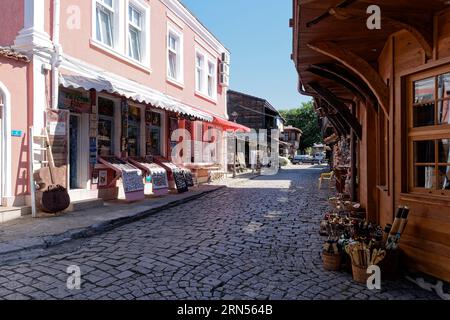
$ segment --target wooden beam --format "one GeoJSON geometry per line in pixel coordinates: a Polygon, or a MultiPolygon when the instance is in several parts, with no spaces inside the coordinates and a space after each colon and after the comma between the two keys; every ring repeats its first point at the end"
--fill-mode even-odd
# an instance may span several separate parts
{"type": "Polygon", "coordinates": [[[335,112],[330,111],[331,107],[325,103],[321,103],[321,108],[324,110],[327,117],[336,130],[339,136],[346,136],[351,133],[350,132],[350,128],[346,122],[336,113],[334,109],[333,111],[335,112]]]}
{"type": "Polygon", "coordinates": [[[372,92],[369,87],[356,76],[351,73],[344,67],[336,63],[330,63],[326,64],[322,64],[312,65],[309,67],[315,69],[320,70],[332,76],[340,79],[347,84],[355,89],[359,94],[364,96],[366,103],[370,104],[377,113],[378,111],[378,103],[377,99],[372,92]]]}
{"type": "Polygon", "coordinates": [[[356,88],[348,82],[342,79],[342,78],[335,75],[326,71],[322,70],[312,67],[306,69],[306,71],[310,72],[324,79],[326,79],[335,82],[335,83],[340,85],[346,89],[353,95],[360,99],[361,100],[366,101],[366,97],[356,88]]]}
{"type": "Polygon", "coordinates": [[[334,59],[339,62],[359,76],[373,92],[386,115],[389,119],[389,91],[387,86],[381,77],[373,67],[366,61],[352,52],[343,48],[332,42],[326,41],[320,41],[322,42],[310,43],[307,46],[311,49],[334,59]]]}
{"type": "Polygon", "coordinates": [[[312,82],[312,83],[307,84],[316,92],[333,108],[337,111],[337,113],[341,115],[343,119],[353,130],[360,140],[362,138],[362,127],[358,120],[350,111],[346,104],[341,101],[330,91],[326,88],[317,83],[312,82]]]}
{"type": "MultiPolygon", "coordinates": [[[[381,16],[382,21],[388,22],[400,29],[404,29],[408,32],[416,39],[423,49],[426,55],[429,59],[433,57],[433,34],[429,35],[429,33],[422,27],[397,17],[392,17],[385,13],[384,12],[381,16]]],[[[348,17],[367,18],[367,14],[364,10],[341,8],[336,7],[329,11],[329,12],[337,18],[340,19],[340,17],[348,17]]]]}

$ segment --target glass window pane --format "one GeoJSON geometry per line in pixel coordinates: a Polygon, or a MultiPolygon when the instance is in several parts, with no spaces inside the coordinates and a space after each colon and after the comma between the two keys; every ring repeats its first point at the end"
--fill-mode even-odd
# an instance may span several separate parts
{"type": "Polygon", "coordinates": [[[213,95],[213,78],[210,76],[208,76],[208,95],[211,96],[213,95]]]}
{"type": "Polygon", "coordinates": [[[414,179],[414,184],[416,188],[435,189],[435,167],[433,166],[417,166],[416,168],[415,166],[414,179]]]}
{"type": "Polygon", "coordinates": [[[438,172],[438,189],[441,190],[450,190],[450,166],[440,166],[438,172]]]}
{"type": "Polygon", "coordinates": [[[111,18],[110,14],[109,14],[98,8],[97,7],[98,13],[98,19],[99,21],[97,25],[99,30],[97,30],[98,40],[99,40],[106,44],[110,46],[112,46],[112,31],[111,18]]]}
{"type": "Polygon", "coordinates": [[[114,117],[114,101],[100,97],[98,99],[98,111],[99,115],[103,115],[109,117],[114,117]]]}
{"type": "Polygon", "coordinates": [[[135,29],[132,27],[130,27],[129,35],[130,39],[129,50],[129,55],[133,58],[139,61],[141,60],[141,54],[140,49],[141,51],[140,40],[140,32],[135,29]]]}
{"type": "Polygon", "coordinates": [[[431,126],[435,124],[435,103],[433,102],[432,102],[424,104],[418,105],[413,106],[413,127],[431,126]]]}
{"type": "Polygon", "coordinates": [[[444,74],[439,76],[438,79],[438,99],[441,99],[450,98],[450,73],[446,74],[444,74]]]}
{"type": "Polygon", "coordinates": [[[113,6],[113,0],[104,0],[105,3],[111,7],[113,6]]]}
{"type": "Polygon", "coordinates": [[[176,54],[170,51],[169,54],[169,67],[168,65],[169,71],[169,76],[172,78],[177,79],[177,58],[176,54]]]}
{"type": "Polygon", "coordinates": [[[435,141],[433,140],[430,140],[426,141],[418,141],[414,142],[414,162],[417,163],[435,163],[435,141]]]}
{"type": "Polygon", "coordinates": [[[438,144],[439,158],[438,162],[441,163],[450,163],[450,139],[440,139],[442,140],[438,140],[438,144]]]}
{"type": "Polygon", "coordinates": [[[445,101],[440,100],[439,102],[438,100],[438,124],[450,124],[450,100],[443,100],[445,101]]]}
{"type": "Polygon", "coordinates": [[[210,75],[213,75],[214,73],[214,65],[211,63],[209,63],[208,66],[208,71],[210,75]]]}
{"type": "Polygon", "coordinates": [[[203,80],[203,74],[201,69],[197,69],[196,83],[196,87],[198,91],[202,91],[203,83],[202,78],[203,80]]]}
{"type": "Polygon", "coordinates": [[[108,118],[104,118],[100,115],[98,122],[98,134],[97,138],[98,142],[98,156],[108,156],[113,154],[113,120],[108,118]]]}
{"type": "Polygon", "coordinates": [[[169,48],[174,51],[177,51],[178,43],[178,39],[174,36],[171,34],[169,36],[169,48]]]}
{"type": "Polygon", "coordinates": [[[433,77],[434,78],[430,78],[414,82],[414,104],[419,104],[435,100],[435,78],[433,77]]]}

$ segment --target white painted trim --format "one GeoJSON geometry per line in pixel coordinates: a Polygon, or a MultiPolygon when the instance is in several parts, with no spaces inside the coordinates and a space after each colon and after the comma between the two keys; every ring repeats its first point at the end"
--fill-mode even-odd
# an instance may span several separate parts
{"type": "Polygon", "coordinates": [[[1,170],[2,183],[0,187],[1,187],[1,204],[3,204],[3,199],[12,197],[12,178],[11,147],[11,112],[12,108],[11,103],[11,95],[9,91],[5,85],[0,81],[0,94],[2,97],[3,102],[2,115],[2,129],[1,136],[2,134],[1,157],[2,157],[1,162],[2,165],[1,170]]]}
{"type": "Polygon", "coordinates": [[[24,1],[24,26],[22,30],[20,30],[14,42],[14,49],[21,51],[32,51],[36,47],[53,48],[53,46],[49,35],[45,31],[45,1],[25,0],[18,0],[20,1],[24,1]]]}
{"type": "Polygon", "coordinates": [[[151,8],[147,2],[140,0],[126,0],[125,17],[126,22],[125,49],[125,56],[136,63],[145,67],[151,69],[151,8]],[[136,60],[130,57],[128,53],[129,49],[129,34],[128,30],[129,26],[129,18],[128,11],[129,5],[135,6],[142,14],[144,22],[142,27],[141,42],[141,55],[142,61],[136,60]]]}
{"type": "Polygon", "coordinates": [[[166,45],[166,75],[167,79],[173,81],[177,84],[183,86],[184,84],[184,35],[182,30],[179,29],[169,21],[167,22],[166,45]],[[178,70],[180,74],[178,79],[175,79],[169,76],[169,34],[173,34],[179,38],[179,51],[181,51],[177,53],[177,62],[179,63],[178,70]]]}
{"type": "Polygon", "coordinates": [[[111,47],[103,43],[97,39],[96,25],[97,17],[97,6],[98,0],[92,0],[91,15],[91,27],[92,25],[91,34],[91,39],[101,44],[105,47],[109,48],[111,51],[115,51],[123,55],[125,48],[125,33],[124,35],[125,30],[123,26],[125,25],[125,21],[124,6],[123,8],[124,2],[121,0],[113,0],[113,6],[114,12],[113,21],[111,21],[112,27],[113,46],[111,47]],[[122,5],[122,8],[119,6],[122,5]]]}
{"type": "MultiPolygon", "coordinates": [[[[121,82],[125,85],[129,86],[133,86],[138,89],[147,90],[149,89],[154,91],[159,92],[159,91],[148,86],[135,81],[129,79],[117,74],[100,68],[85,61],[75,58],[64,53],[62,63],[60,68],[65,70],[82,76],[89,77],[94,77],[100,74],[110,79],[121,82]]],[[[168,98],[173,100],[184,104],[190,107],[199,108],[197,109],[203,110],[203,109],[196,106],[187,102],[182,101],[180,98],[176,98],[166,93],[164,93],[168,98]]],[[[209,110],[205,111],[209,114],[222,118],[223,118],[223,114],[218,114],[214,112],[209,110]]]]}
{"type": "Polygon", "coordinates": [[[195,58],[194,63],[195,69],[195,94],[213,103],[217,104],[217,95],[218,97],[217,91],[218,83],[217,58],[211,55],[206,51],[198,46],[196,46],[195,51],[195,58]],[[197,85],[197,56],[199,53],[203,58],[203,88],[200,90],[198,90],[197,85]],[[213,95],[209,96],[207,92],[208,90],[208,83],[209,63],[212,63],[214,66],[214,76],[213,74],[214,82],[213,95]]]}
{"type": "Polygon", "coordinates": [[[208,52],[211,56],[216,57],[216,59],[220,59],[221,58],[221,54],[211,48],[208,48],[208,46],[201,38],[196,35],[194,38],[194,40],[196,43],[196,45],[200,46],[202,49],[203,50],[208,52]]]}
{"type": "Polygon", "coordinates": [[[90,44],[98,49],[103,51],[139,69],[147,73],[152,73],[152,69],[148,66],[141,63],[115,50],[99,41],[95,40],[96,39],[90,39],[90,44]]]}
{"type": "Polygon", "coordinates": [[[166,14],[168,19],[173,23],[180,29],[183,30],[184,28],[184,26],[183,22],[174,15],[169,11],[167,11],[166,14]]]}
{"type": "Polygon", "coordinates": [[[195,17],[177,0],[160,0],[170,11],[188,26],[203,39],[212,48],[218,52],[229,52],[212,33],[203,26],[199,20],[195,17]]]}

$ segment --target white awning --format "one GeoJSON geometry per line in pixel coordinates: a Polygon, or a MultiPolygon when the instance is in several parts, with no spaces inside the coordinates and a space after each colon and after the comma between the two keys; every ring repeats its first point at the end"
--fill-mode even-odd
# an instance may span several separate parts
{"type": "Polygon", "coordinates": [[[121,81],[117,79],[107,78],[101,74],[95,75],[92,71],[92,76],[73,75],[60,73],[59,80],[61,85],[67,88],[81,88],[87,90],[93,89],[99,92],[106,92],[120,95],[140,103],[149,104],[155,107],[193,117],[204,121],[211,122],[213,121],[213,117],[207,113],[189,106],[165,94],[149,88],[147,88],[138,83],[134,83],[127,79],[126,81],[121,81]]]}

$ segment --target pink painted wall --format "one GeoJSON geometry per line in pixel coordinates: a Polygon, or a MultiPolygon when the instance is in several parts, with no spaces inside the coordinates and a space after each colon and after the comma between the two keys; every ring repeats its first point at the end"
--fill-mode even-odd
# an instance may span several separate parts
{"type": "Polygon", "coordinates": [[[9,46],[13,44],[16,37],[19,31],[23,28],[24,24],[24,0],[0,0],[0,11],[2,20],[7,18],[7,23],[2,23],[2,28],[0,34],[0,46],[9,46]]]}
{"type": "Polygon", "coordinates": [[[28,71],[29,64],[24,63],[2,57],[0,57],[0,81],[6,86],[10,93],[11,97],[11,130],[22,130],[23,134],[22,137],[11,137],[11,141],[12,191],[13,196],[18,196],[25,195],[28,191],[28,136],[29,119],[31,119],[31,115],[28,107],[29,103],[29,99],[27,83],[33,83],[29,78],[28,71]]]}
{"type": "MultiPolygon", "coordinates": [[[[195,48],[196,44],[194,31],[184,24],[183,32],[184,36],[184,88],[180,88],[166,81],[166,46],[167,24],[168,19],[167,14],[168,8],[158,0],[147,0],[151,8],[150,25],[151,29],[150,40],[151,47],[150,51],[152,72],[149,73],[105,52],[93,46],[90,42],[92,30],[92,1],[64,0],[61,7],[61,42],[65,53],[71,56],[100,67],[108,71],[125,77],[175,97],[192,106],[224,116],[226,112],[226,92],[218,85],[217,92],[217,103],[213,103],[195,95],[195,48]],[[67,27],[68,7],[72,5],[78,5],[81,10],[81,30],[71,30],[67,27]]],[[[219,59],[220,54],[216,53],[215,58],[219,59]]],[[[213,52],[213,48],[206,48],[213,52]]],[[[127,26],[123,26],[125,32],[127,26]]]]}

